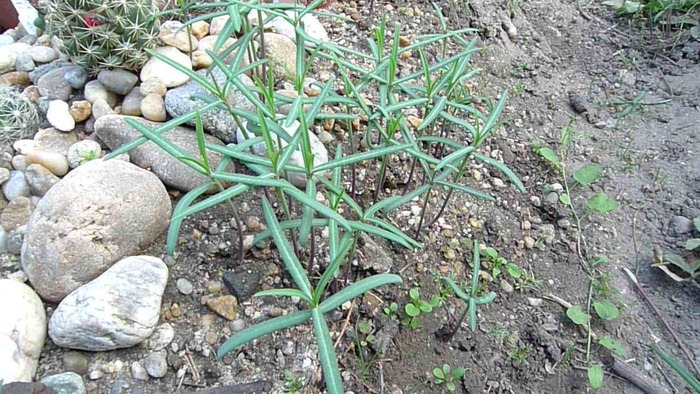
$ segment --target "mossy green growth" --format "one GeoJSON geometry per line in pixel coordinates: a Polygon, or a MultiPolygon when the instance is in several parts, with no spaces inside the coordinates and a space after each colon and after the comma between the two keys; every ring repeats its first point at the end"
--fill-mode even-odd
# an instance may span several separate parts
{"type": "Polygon", "coordinates": [[[59,38],[63,41],[63,49],[72,61],[92,70],[120,68],[130,70],[138,70],[148,59],[145,49],[154,48],[158,41],[159,24],[155,2],[151,0],[47,0],[44,5],[44,22],[48,34],[59,38]]]}

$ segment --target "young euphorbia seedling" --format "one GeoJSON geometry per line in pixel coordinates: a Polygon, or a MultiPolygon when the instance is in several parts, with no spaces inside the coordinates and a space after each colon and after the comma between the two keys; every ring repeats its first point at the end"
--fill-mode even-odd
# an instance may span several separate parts
{"type": "Polygon", "coordinates": [[[476,331],[477,325],[476,310],[478,305],[488,304],[494,300],[496,296],[495,292],[490,292],[483,296],[477,297],[479,278],[480,262],[479,245],[478,241],[474,240],[473,275],[469,294],[465,293],[462,288],[458,285],[449,277],[442,278],[454,292],[456,296],[463,300],[467,303],[467,308],[462,315],[450,337],[450,341],[454,336],[467,314],[469,314],[470,327],[472,331],[476,331]]]}

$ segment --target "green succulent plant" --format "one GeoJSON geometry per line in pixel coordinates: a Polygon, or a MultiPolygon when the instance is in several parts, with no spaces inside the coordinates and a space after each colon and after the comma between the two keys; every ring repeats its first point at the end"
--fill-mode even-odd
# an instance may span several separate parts
{"type": "Polygon", "coordinates": [[[158,41],[159,24],[155,2],[151,0],[47,0],[44,4],[44,21],[48,34],[60,38],[63,42],[64,50],[71,60],[91,70],[118,68],[137,71],[148,59],[145,49],[154,48],[158,41]]]}
{"type": "Polygon", "coordinates": [[[18,140],[23,139],[32,138],[37,131],[40,123],[39,117],[35,107],[31,102],[20,94],[15,90],[9,87],[0,87],[0,145],[9,145],[18,140]]]}

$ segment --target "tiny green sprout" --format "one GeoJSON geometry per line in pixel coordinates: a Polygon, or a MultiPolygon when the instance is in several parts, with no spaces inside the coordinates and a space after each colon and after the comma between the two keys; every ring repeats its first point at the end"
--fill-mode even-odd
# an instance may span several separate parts
{"type": "Polygon", "coordinates": [[[496,249],[490,247],[486,247],[483,252],[486,258],[492,265],[492,276],[495,280],[500,274],[504,268],[512,278],[517,279],[521,277],[522,273],[519,267],[515,264],[510,262],[505,258],[499,255],[496,249]]]}
{"type": "Polygon", "coordinates": [[[408,316],[401,321],[404,326],[409,326],[414,329],[418,327],[418,318],[423,312],[423,314],[432,312],[433,308],[438,306],[440,302],[440,297],[432,296],[430,302],[421,300],[418,289],[414,288],[409,291],[409,296],[412,300],[411,303],[405,304],[404,311],[408,316]]]}
{"type": "Polygon", "coordinates": [[[360,339],[360,345],[365,348],[368,344],[373,342],[375,337],[372,333],[372,327],[371,323],[367,320],[361,320],[357,326],[358,331],[361,333],[363,338],[360,339]]]}
{"type": "Polygon", "coordinates": [[[383,308],[383,313],[391,319],[394,320],[398,319],[397,318],[398,305],[396,302],[392,302],[388,307],[383,308]]]}
{"type": "Polygon", "coordinates": [[[456,389],[456,383],[461,379],[465,372],[464,368],[457,368],[453,370],[448,364],[443,364],[442,368],[433,368],[433,375],[435,379],[435,383],[438,385],[445,384],[446,389],[450,392],[454,392],[456,389]]]}
{"type": "Polygon", "coordinates": [[[285,385],[284,383],[284,393],[296,393],[301,391],[303,387],[306,383],[306,378],[302,376],[297,376],[292,372],[286,369],[284,372],[285,385]]]}
{"type": "Polygon", "coordinates": [[[476,311],[477,305],[483,305],[492,302],[496,296],[495,292],[490,292],[482,296],[477,296],[479,285],[480,257],[479,250],[479,245],[478,241],[474,240],[473,270],[471,286],[467,294],[460,286],[456,284],[452,278],[446,277],[442,280],[450,287],[457,297],[463,300],[467,303],[467,308],[463,314],[451,336],[450,339],[454,336],[467,314],[469,314],[470,327],[475,333],[477,326],[477,320],[476,311]]]}

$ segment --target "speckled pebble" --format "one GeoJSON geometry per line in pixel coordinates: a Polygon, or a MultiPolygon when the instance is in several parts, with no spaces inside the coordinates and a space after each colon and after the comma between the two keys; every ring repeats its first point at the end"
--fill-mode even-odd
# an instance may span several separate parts
{"type": "Polygon", "coordinates": [[[101,149],[100,144],[92,140],[83,140],[71,145],[67,153],[67,159],[70,168],[75,168],[89,161],[99,158],[101,154],[101,149]]]}
{"type": "Polygon", "coordinates": [[[144,361],[145,368],[148,374],[152,377],[156,378],[160,378],[164,377],[167,373],[168,369],[167,360],[167,350],[161,350],[149,354],[144,361]]]}
{"type": "Polygon", "coordinates": [[[179,292],[185,295],[189,295],[190,294],[194,291],[194,287],[190,281],[184,278],[182,278],[177,280],[176,285],[177,288],[179,292]]]}

